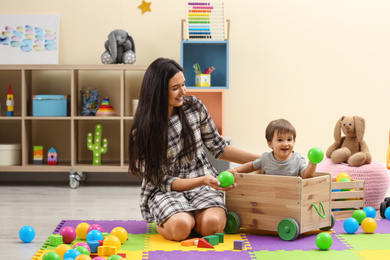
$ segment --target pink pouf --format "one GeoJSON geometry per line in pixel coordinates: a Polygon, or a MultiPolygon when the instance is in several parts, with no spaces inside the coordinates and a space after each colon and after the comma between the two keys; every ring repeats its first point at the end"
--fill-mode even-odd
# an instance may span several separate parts
{"type": "Polygon", "coordinates": [[[376,160],[373,159],[371,163],[363,165],[359,167],[352,167],[347,164],[348,163],[336,164],[333,163],[330,158],[325,158],[322,162],[317,165],[316,171],[321,172],[328,172],[332,174],[332,178],[336,178],[339,173],[345,172],[349,174],[352,179],[365,181],[365,205],[370,206],[378,210],[380,207],[381,202],[383,202],[386,195],[389,184],[389,174],[385,165],[376,160]]]}

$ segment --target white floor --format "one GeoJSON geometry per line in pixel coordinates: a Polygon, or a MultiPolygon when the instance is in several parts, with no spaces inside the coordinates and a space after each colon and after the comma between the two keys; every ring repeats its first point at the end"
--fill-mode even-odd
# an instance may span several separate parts
{"type": "MultiPolygon", "coordinates": [[[[60,222],[62,220],[142,220],[138,204],[140,188],[140,183],[121,181],[121,184],[102,181],[99,184],[86,182],[81,184],[79,188],[75,189],[71,189],[66,181],[52,183],[48,182],[38,186],[33,182],[21,185],[20,183],[10,182],[0,179],[0,259],[26,260],[31,259],[44,243],[60,222]],[[35,229],[36,235],[35,239],[30,243],[23,243],[18,237],[19,229],[26,225],[32,226],[35,229]]],[[[389,190],[386,197],[390,197],[389,190]]]]}

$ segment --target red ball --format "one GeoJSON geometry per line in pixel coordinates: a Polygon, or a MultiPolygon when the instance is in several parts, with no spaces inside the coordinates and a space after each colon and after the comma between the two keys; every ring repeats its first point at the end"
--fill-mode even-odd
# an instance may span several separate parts
{"type": "Polygon", "coordinates": [[[76,233],[75,229],[69,226],[66,226],[60,230],[60,234],[63,238],[63,242],[67,244],[68,244],[72,243],[75,239],[76,237],[76,233]]]}

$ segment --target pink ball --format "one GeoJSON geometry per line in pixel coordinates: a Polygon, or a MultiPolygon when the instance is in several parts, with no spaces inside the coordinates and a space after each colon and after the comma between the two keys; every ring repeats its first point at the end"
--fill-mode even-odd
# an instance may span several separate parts
{"type": "Polygon", "coordinates": [[[60,234],[63,238],[63,242],[67,244],[68,244],[72,243],[75,239],[76,237],[76,233],[75,229],[69,226],[66,226],[60,230],[60,234]]]}
{"type": "Polygon", "coordinates": [[[87,235],[91,230],[98,230],[103,233],[103,229],[100,225],[96,224],[92,224],[92,226],[91,224],[87,231],[87,235]]]}
{"type": "Polygon", "coordinates": [[[88,249],[88,250],[91,254],[91,250],[90,247],[87,243],[83,242],[78,242],[77,244],[76,242],[73,248],[74,249],[78,246],[82,246],[88,249]]]}
{"type": "Polygon", "coordinates": [[[93,258],[93,260],[107,260],[105,258],[101,257],[97,257],[93,258]]]}

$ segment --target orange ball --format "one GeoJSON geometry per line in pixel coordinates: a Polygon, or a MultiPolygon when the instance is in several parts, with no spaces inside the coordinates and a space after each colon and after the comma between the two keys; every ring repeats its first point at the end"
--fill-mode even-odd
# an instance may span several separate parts
{"type": "Polygon", "coordinates": [[[89,227],[90,227],[90,224],[84,222],[79,224],[78,224],[76,228],[76,233],[77,237],[79,237],[81,239],[85,240],[87,236],[87,232],[89,227]]]}
{"type": "Polygon", "coordinates": [[[126,230],[122,227],[117,227],[113,229],[110,234],[114,236],[118,237],[122,245],[128,238],[128,234],[126,230]]]}
{"type": "Polygon", "coordinates": [[[115,246],[119,252],[121,246],[121,242],[119,238],[115,236],[111,235],[104,237],[103,242],[103,246],[115,246]]]}
{"type": "Polygon", "coordinates": [[[66,244],[60,244],[62,245],[58,245],[54,251],[60,255],[60,256],[62,260],[64,253],[65,255],[65,252],[73,248],[70,245],[66,244]]]}

